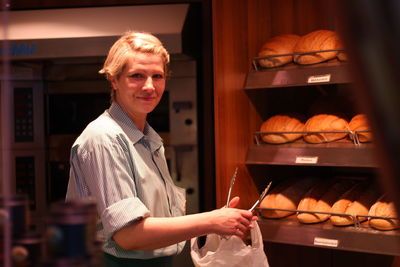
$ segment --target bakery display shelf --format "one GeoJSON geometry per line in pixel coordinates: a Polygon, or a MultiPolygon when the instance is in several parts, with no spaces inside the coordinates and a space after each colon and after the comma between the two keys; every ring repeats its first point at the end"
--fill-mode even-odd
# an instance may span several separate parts
{"type": "Polygon", "coordinates": [[[331,249],[345,250],[369,253],[391,255],[396,256],[400,256],[400,231],[396,230],[384,231],[374,229],[368,226],[368,223],[363,223],[358,226],[335,226],[328,221],[323,223],[311,224],[303,224],[297,221],[295,216],[279,219],[269,219],[259,216],[259,224],[264,241],[305,246],[319,247],[331,249]]]}
{"type": "Polygon", "coordinates": [[[285,87],[304,86],[309,86],[327,84],[346,84],[352,82],[348,69],[348,63],[337,61],[339,60],[332,60],[327,62],[310,65],[299,65],[292,63],[290,63],[282,67],[267,69],[252,70],[247,75],[244,88],[247,90],[267,88],[285,87]]]}
{"type": "Polygon", "coordinates": [[[265,165],[292,165],[315,166],[360,167],[378,167],[377,163],[374,157],[374,145],[371,143],[364,143],[356,145],[351,142],[336,142],[317,144],[310,144],[300,141],[279,145],[269,144],[260,144],[249,147],[246,156],[246,164],[265,165]]]}

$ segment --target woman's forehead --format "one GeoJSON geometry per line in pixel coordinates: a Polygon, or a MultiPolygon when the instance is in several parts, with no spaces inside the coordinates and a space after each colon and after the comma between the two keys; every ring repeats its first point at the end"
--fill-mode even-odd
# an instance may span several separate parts
{"type": "Polygon", "coordinates": [[[156,68],[160,68],[162,71],[164,68],[164,63],[162,57],[158,55],[148,53],[144,53],[140,52],[141,53],[136,53],[127,59],[126,64],[126,68],[130,69],[133,68],[149,68],[147,67],[156,68]]]}

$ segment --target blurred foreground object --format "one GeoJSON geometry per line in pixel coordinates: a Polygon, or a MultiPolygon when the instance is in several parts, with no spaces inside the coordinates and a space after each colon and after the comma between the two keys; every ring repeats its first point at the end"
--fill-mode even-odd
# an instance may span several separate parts
{"type": "Polygon", "coordinates": [[[397,209],[400,208],[400,120],[400,92],[399,88],[400,80],[400,34],[400,2],[396,0],[380,1],[342,0],[337,2],[337,9],[340,31],[349,55],[353,77],[355,82],[354,91],[359,100],[360,107],[366,114],[371,123],[372,130],[376,140],[377,158],[380,165],[380,174],[384,186],[395,202],[397,209]]]}

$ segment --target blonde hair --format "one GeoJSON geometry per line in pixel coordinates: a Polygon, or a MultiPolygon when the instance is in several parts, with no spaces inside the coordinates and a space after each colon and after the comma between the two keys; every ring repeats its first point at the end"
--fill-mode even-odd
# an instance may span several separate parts
{"type": "MultiPolygon", "coordinates": [[[[159,39],[150,33],[137,31],[128,31],[117,40],[110,49],[102,69],[98,72],[101,74],[105,74],[108,81],[112,77],[119,78],[127,64],[128,60],[133,57],[137,53],[147,53],[160,56],[162,58],[164,65],[164,72],[167,77],[168,73],[168,67],[170,60],[169,54],[159,39]]],[[[111,91],[111,99],[114,100],[114,88],[111,91]]]]}

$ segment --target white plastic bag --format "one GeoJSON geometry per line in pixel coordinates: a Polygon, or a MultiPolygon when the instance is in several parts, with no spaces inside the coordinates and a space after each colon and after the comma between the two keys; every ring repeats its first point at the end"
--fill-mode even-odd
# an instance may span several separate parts
{"type": "Polygon", "coordinates": [[[254,228],[250,230],[251,241],[251,245],[246,245],[238,236],[230,236],[228,239],[222,238],[218,235],[214,234],[207,235],[206,244],[201,248],[198,247],[198,238],[193,238],[191,241],[191,255],[193,262],[196,267],[269,267],[268,261],[264,251],[263,242],[261,232],[257,222],[253,220],[252,224],[254,228]]]}

